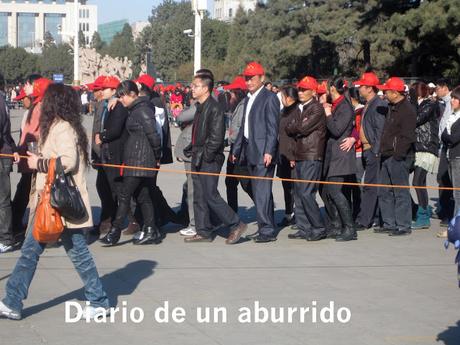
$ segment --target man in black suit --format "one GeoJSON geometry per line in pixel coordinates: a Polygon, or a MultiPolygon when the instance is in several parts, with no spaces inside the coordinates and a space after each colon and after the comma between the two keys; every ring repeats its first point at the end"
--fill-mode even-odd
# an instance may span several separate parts
{"type": "MultiPolygon", "coordinates": [[[[232,159],[240,164],[247,164],[251,176],[272,178],[274,174],[278,145],[278,139],[280,108],[280,102],[276,95],[264,87],[265,72],[262,66],[255,62],[251,62],[246,67],[243,73],[249,93],[245,100],[242,127],[234,144],[232,159]]],[[[258,231],[249,236],[259,243],[276,241],[274,215],[274,207],[272,191],[272,180],[258,179],[251,179],[251,183],[257,215],[258,231]]]]}
{"type": "Polygon", "coordinates": [[[196,75],[191,86],[194,99],[197,101],[192,131],[192,143],[184,149],[184,153],[187,157],[191,157],[191,170],[202,174],[192,174],[194,201],[194,211],[196,231],[196,235],[184,239],[185,243],[204,242],[211,242],[214,238],[215,228],[211,222],[210,211],[214,213],[220,221],[230,228],[230,233],[226,241],[227,244],[234,244],[238,242],[243,234],[247,229],[247,225],[243,223],[235,212],[222,198],[217,189],[219,175],[225,158],[223,152],[224,148],[225,126],[224,113],[220,105],[211,95],[214,83],[212,72],[200,70],[200,74],[196,75]]]}

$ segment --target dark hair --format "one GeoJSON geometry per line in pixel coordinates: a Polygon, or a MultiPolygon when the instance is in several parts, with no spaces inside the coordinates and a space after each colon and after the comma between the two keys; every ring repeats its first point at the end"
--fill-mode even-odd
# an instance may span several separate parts
{"type": "Polygon", "coordinates": [[[264,86],[267,87],[265,86],[272,85],[273,87],[273,83],[269,81],[267,81],[268,82],[265,82],[264,86]]]}
{"type": "Polygon", "coordinates": [[[435,83],[437,86],[446,87],[450,89],[450,81],[446,78],[439,78],[435,83]]]}
{"type": "Polygon", "coordinates": [[[39,74],[31,74],[26,78],[26,82],[27,82],[32,85],[33,85],[34,82],[39,79],[43,77],[39,74]]]}
{"type": "Polygon", "coordinates": [[[460,86],[458,86],[454,88],[451,93],[451,97],[456,99],[459,100],[460,100],[460,86]]]}
{"type": "Polygon", "coordinates": [[[116,95],[118,98],[123,95],[128,95],[132,93],[132,92],[136,94],[137,95],[139,95],[139,90],[135,82],[134,82],[130,80],[126,80],[122,82],[121,82],[117,88],[116,91],[116,95]]]}
{"type": "Polygon", "coordinates": [[[415,92],[415,95],[418,97],[425,98],[429,96],[429,90],[427,85],[423,82],[416,82],[411,85],[411,90],[412,88],[415,92]]]}
{"type": "Polygon", "coordinates": [[[195,73],[195,77],[202,76],[206,76],[214,81],[214,76],[212,71],[208,69],[200,69],[195,73]]]}
{"type": "Polygon", "coordinates": [[[347,89],[347,87],[345,83],[345,79],[344,79],[341,77],[337,77],[330,81],[329,82],[329,87],[330,87],[334,86],[339,94],[342,95],[344,94],[347,89]]]}
{"type": "Polygon", "coordinates": [[[298,102],[299,101],[298,92],[297,88],[291,85],[288,85],[281,88],[281,92],[287,97],[293,98],[292,99],[296,102],[298,102]]]}
{"type": "Polygon", "coordinates": [[[151,89],[143,83],[140,83],[141,86],[139,91],[139,95],[147,96],[150,100],[154,97],[154,93],[153,93],[152,89],[151,89]]]}
{"type": "Polygon", "coordinates": [[[210,74],[206,73],[207,74],[197,74],[193,77],[200,79],[208,89],[209,92],[211,93],[214,87],[214,80],[212,76],[212,71],[210,74]]]}
{"type": "MultiPolygon", "coordinates": [[[[69,123],[76,133],[77,137],[77,146],[79,153],[83,155],[85,165],[89,166],[89,157],[88,150],[89,148],[88,137],[82,123],[81,110],[81,101],[77,93],[72,87],[61,84],[51,84],[46,90],[42,104],[40,122],[40,132],[42,145],[46,141],[51,127],[56,120],[60,119],[69,123]]],[[[62,140],[67,140],[67,138],[62,138],[62,140]]]]}
{"type": "Polygon", "coordinates": [[[358,88],[352,87],[354,88],[350,88],[349,91],[350,98],[357,100],[359,102],[361,101],[359,92],[358,88]]]}

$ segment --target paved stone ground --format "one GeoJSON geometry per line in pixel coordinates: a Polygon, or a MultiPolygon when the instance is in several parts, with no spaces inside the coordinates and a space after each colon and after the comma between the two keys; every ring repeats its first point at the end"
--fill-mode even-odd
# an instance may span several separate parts
{"type": "MultiPolygon", "coordinates": [[[[169,225],[167,239],[159,246],[133,246],[125,236],[122,245],[106,249],[97,243],[91,246],[99,271],[113,304],[121,307],[126,302],[128,311],[137,306],[145,311],[145,320],[141,323],[125,322],[117,315],[116,324],[65,323],[64,301],[84,301],[80,280],[62,248],[48,249],[41,258],[23,313],[25,318],[20,322],[0,320],[1,344],[39,344],[74,345],[85,343],[112,344],[151,344],[206,345],[211,344],[298,345],[302,344],[325,345],[331,344],[360,345],[460,344],[460,292],[457,285],[453,250],[445,251],[440,240],[435,237],[439,221],[433,220],[432,229],[419,231],[408,237],[394,238],[366,231],[359,234],[359,241],[338,244],[330,239],[316,243],[287,240],[288,229],[281,230],[277,242],[262,245],[247,242],[232,246],[225,245],[224,238],[219,237],[211,244],[184,244],[174,225],[169,225]],[[297,316],[291,323],[238,323],[239,307],[253,307],[255,301],[266,307],[311,307],[317,300],[318,322],[314,324],[311,311],[302,324],[297,316]],[[339,307],[350,308],[352,315],[350,323],[320,323],[319,309],[329,305],[330,301],[335,301],[335,313],[339,307]],[[169,300],[170,308],[183,307],[187,318],[183,323],[157,323],[154,318],[154,310],[162,305],[169,300]],[[197,307],[226,307],[228,314],[227,323],[198,323],[196,317],[197,307]]],[[[178,207],[184,176],[164,173],[159,176],[159,185],[172,206],[178,207]]],[[[14,252],[0,256],[0,294],[20,252],[14,252]]],[[[255,230],[254,211],[248,198],[242,193],[240,200],[242,218],[251,223],[250,230],[255,230]]],[[[283,201],[281,184],[274,183],[277,221],[283,217],[283,201]]],[[[88,184],[96,216],[99,210],[95,186],[95,174],[91,170],[88,184]]],[[[13,131],[18,129],[21,112],[13,112],[13,131]]],[[[219,189],[224,196],[225,191],[222,178],[219,189]]],[[[18,176],[13,173],[12,184],[16,184],[18,176]]],[[[85,122],[88,129],[92,119],[87,117],[85,122]]],[[[436,195],[430,191],[432,204],[436,195]]],[[[181,164],[173,164],[174,168],[182,168],[181,164]]],[[[430,185],[436,182],[430,175],[430,185]]]]}

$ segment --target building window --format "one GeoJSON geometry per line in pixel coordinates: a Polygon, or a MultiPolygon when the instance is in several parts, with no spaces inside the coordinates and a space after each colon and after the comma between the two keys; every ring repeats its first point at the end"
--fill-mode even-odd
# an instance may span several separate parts
{"type": "Polygon", "coordinates": [[[23,48],[28,47],[33,47],[35,39],[35,19],[36,15],[33,13],[18,13],[17,22],[17,38],[18,46],[23,48]]]}
{"type": "Polygon", "coordinates": [[[58,44],[62,43],[62,37],[60,32],[62,29],[62,15],[60,14],[45,14],[45,33],[48,32],[51,34],[56,44],[58,44]]]}
{"type": "Polygon", "coordinates": [[[0,47],[7,45],[8,45],[8,13],[0,13],[0,47]]]}
{"type": "Polygon", "coordinates": [[[231,19],[233,14],[233,10],[231,7],[229,10],[229,16],[231,19]]]}

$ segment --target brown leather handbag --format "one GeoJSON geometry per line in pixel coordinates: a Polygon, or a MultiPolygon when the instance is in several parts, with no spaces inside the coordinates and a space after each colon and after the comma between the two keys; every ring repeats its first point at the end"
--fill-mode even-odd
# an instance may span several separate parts
{"type": "Polygon", "coordinates": [[[57,209],[53,208],[51,204],[51,187],[54,181],[55,175],[56,159],[52,158],[50,161],[45,186],[39,196],[39,200],[36,208],[33,232],[33,236],[37,242],[44,243],[49,243],[56,242],[59,238],[64,230],[64,226],[62,222],[61,216],[57,209]]]}

